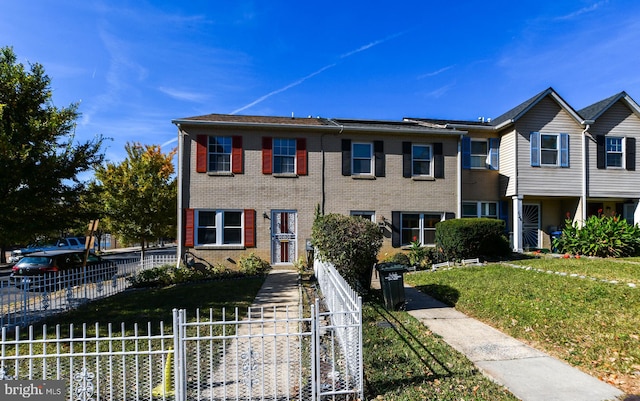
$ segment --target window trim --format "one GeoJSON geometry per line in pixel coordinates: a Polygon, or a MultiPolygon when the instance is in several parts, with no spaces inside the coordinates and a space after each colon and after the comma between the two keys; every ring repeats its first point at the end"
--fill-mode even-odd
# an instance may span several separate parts
{"type": "Polygon", "coordinates": [[[357,216],[369,219],[370,221],[375,222],[376,220],[376,216],[375,211],[355,210],[351,210],[349,215],[353,217],[353,216],[357,216]]]}
{"type": "MultiPolygon", "coordinates": [[[[417,240],[420,242],[421,246],[432,246],[436,243],[424,243],[424,234],[425,230],[427,230],[435,232],[435,227],[432,228],[428,227],[425,228],[425,216],[440,216],[440,221],[444,221],[446,217],[446,214],[442,212],[400,212],[399,218],[400,218],[399,222],[400,244],[401,247],[410,246],[410,243],[402,243],[403,232],[405,228],[403,225],[404,215],[419,215],[419,223],[417,229],[419,234],[417,240]]],[[[415,229],[417,228],[406,228],[407,229],[415,229]]]]}
{"type": "Polygon", "coordinates": [[[605,139],[605,169],[626,169],[626,141],[624,137],[616,136],[606,136],[605,139]],[[621,150],[619,152],[609,151],[609,140],[614,140],[612,139],[618,140],[620,145],[621,150]],[[610,165],[610,154],[620,154],[620,165],[610,165]]]}
{"type": "Polygon", "coordinates": [[[297,156],[298,142],[296,138],[289,138],[273,137],[272,140],[272,173],[280,175],[296,175],[297,169],[297,156]],[[276,159],[279,158],[284,158],[291,159],[293,162],[291,171],[277,171],[276,166],[277,166],[276,159]],[[276,141],[292,141],[293,147],[287,145],[286,147],[281,146],[279,147],[276,146],[276,141]],[[290,149],[294,150],[292,154],[281,154],[275,151],[278,149],[284,149],[282,148],[290,149]]]}
{"type": "Polygon", "coordinates": [[[374,146],[373,142],[351,142],[351,176],[375,176],[375,161],[374,146]],[[367,173],[356,172],[355,165],[355,160],[367,160],[368,159],[369,163],[369,172],[367,173]],[[369,154],[368,158],[357,157],[355,155],[355,150],[354,150],[357,145],[367,145],[369,148],[369,154]]]}
{"type": "Polygon", "coordinates": [[[499,219],[499,206],[498,202],[490,201],[464,201],[462,204],[462,218],[492,218],[499,219]],[[470,206],[468,205],[474,205],[476,210],[475,215],[473,216],[464,214],[464,205],[470,206]],[[495,205],[496,213],[495,215],[483,214],[485,206],[488,206],[492,204],[495,205]]]}
{"type": "Polygon", "coordinates": [[[570,154],[569,150],[570,142],[570,138],[568,133],[552,133],[530,132],[530,165],[533,167],[557,167],[566,168],[570,167],[570,154]],[[549,151],[556,150],[556,161],[554,164],[542,162],[542,153],[544,150],[549,151]],[[542,139],[546,136],[554,136],[556,139],[556,149],[546,148],[542,149],[542,139]]]}
{"type": "Polygon", "coordinates": [[[433,144],[411,143],[411,177],[434,177],[434,149],[433,144]],[[421,162],[425,162],[428,160],[422,159],[417,159],[415,156],[416,152],[413,150],[417,147],[425,147],[429,149],[430,157],[428,161],[429,165],[429,174],[417,174],[414,169],[414,164],[415,166],[416,161],[421,162]]]}
{"type": "MultiPolygon", "coordinates": [[[[233,137],[229,136],[218,136],[215,135],[211,136],[207,136],[207,171],[214,173],[232,173],[233,155],[233,137]],[[228,169],[223,169],[219,170],[211,168],[211,163],[212,155],[229,155],[228,169]],[[212,152],[211,150],[212,140],[217,138],[225,139],[229,141],[228,145],[229,147],[229,152],[212,152]]],[[[227,147],[227,144],[222,145],[227,147]]]]}
{"type": "Polygon", "coordinates": [[[245,246],[245,215],[246,211],[241,209],[196,209],[194,217],[194,246],[199,247],[232,247],[245,246]],[[240,213],[240,226],[233,226],[228,228],[236,228],[240,230],[240,243],[225,243],[224,234],[225,228],[227,228],[224,224],[224,214],[228,212],[240,213]],[[216,239],[214,243],[200,242],[199,235],[199,231],[201,227],[213,227],[216,231],[216,239]],[[215,213],[214,220],[215,225],[211,226],[201,226],[199,223],[200,219],[199,218],[201,212],[211,212],[215,213]]]}

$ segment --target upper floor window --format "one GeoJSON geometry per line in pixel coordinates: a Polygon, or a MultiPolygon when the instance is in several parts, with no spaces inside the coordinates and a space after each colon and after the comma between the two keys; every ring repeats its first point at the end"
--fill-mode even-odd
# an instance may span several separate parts
{"type": "Polygon", "coordinates": [[[412,176],[432,176],[432,147],[429,145],[412,145],[412,176]]]}
{"type": "Polygon", "coordinates": [[[278,174],[295,174],[296,170],[295,168],[296,154],[296,139],[273,138],[273,173],[278,174]]]}
{"type": "Polygon", "coordinates": [[[537,167],[542,166],[550,166],[569,167],[569,137],[567,133],[553,134],[548,134],[536,132],[532,132],[530,135],[531,157],[531,166],[537,167]]]}
{"type": "Polygon", "coordinates": [[[613,167],[622,168],[624,167],[623,163],[624,159],[623,157],[624,153],[624,143],[622,137],[606,137],[606,167],[613,167]]]}
{"type": "Polygon", "coordinates": [[[596,163],[598,169],[604,169],[608,168],[615,169],[624,169],[630,171],[635,171],[636,159],[636,139],[633,137],[615,137],[613,136],[595,135],[597,152],[596,163]]]}
{"type": "Polygon", "coordinates": [[[342,139],[341,143],[342,157],[342,175],[347,176],[372,178],[385,176],[385,165],[384,142],[380,140],[369,142],[353,142],[349,139],[342,139]]]}
{"type": "Polygon", "coordinates": [[[219,136],[197,135],[196,140],[196,172],[201,173],[211,172],[209,173],[239,174],[243,174],[243,161],[242,136],[219,136]]]}
{"type": "Polygon", "coordinates": [[[465,169],[483,169],[498,170],[499,138],[473,139],[469,137],[462,137],[462,167],[465,169]]]}
{"type": "Polygon", "coordinates": [[[232,139],[231,137],[216,137],[210,135],[208,145],[208,171],[217,172],[231,172],[232,139]]]}
{"type": "Polygon", "coordinates": [[[352,143],[352,175],[373,175],[373,143],[352,143]]]}
{"type": "Polygon", "coordinates": [[[462,209],[462,217],[471,218],[479,217],[490,218],[498,218],[498,206],[496,202],[463,202],[462,209]]]}
{"type": "Polygon", "coordinates": [[[198,210],[196,220],[197,224],[195,245],[213,245],[242,244],[243,216],[243,211],[214,210],[198,210]]]}
{"type": "Polygon", "coordinates": [[[307,175],[307,142],[306,138],[282,138],[262,137],[262,170],[263,174],[281,174],[287,176],[294,176],[307,175]]]}

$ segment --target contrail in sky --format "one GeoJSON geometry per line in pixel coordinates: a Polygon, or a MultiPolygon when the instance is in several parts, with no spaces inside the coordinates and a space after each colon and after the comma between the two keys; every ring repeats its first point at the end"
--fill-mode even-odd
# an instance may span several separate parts
{"type": "MultiPolygon", "coordinates": [[[[283,92],[289,89],[299,85],[309,79],[337,65],[339,63],[333,63],[320,68],[320,69],[281,88],[273,91],[240,108],[233,111],[229,114],[236,114],[262,102],[272,96],[283,92]]],[[[391,35],[385,38],[371,42],[359,48],[341,55],[339,59],[344,59],[353,55],[371,48],[375,46],[398,37],[406,33],[408,31],[403,31],[391,35]]]]}

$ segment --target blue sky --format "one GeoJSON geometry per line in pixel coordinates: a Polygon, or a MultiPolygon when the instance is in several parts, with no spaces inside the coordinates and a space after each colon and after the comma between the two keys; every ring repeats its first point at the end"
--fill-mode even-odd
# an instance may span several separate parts
{"type": "Polygon", "coordinates": [[[550,86],[577,110],[624,90],[640,102],[640,2],[634,0],[404,1],[217,1],[148,1],[4,0],[0,17],[0,46],[12,46],[21,63],[41,63],[52,80],[54,105],[61,107],[80,101],[76,138],[84,141],[100,134],[113,139],[106,144],[107,159],[121,161],[126,141],[163,145],[166,152],[176,145],[177,130],[170,120],[212,113],[376,119],[398,120],[405,117],[460,119],[494,118],[550,86]]]}

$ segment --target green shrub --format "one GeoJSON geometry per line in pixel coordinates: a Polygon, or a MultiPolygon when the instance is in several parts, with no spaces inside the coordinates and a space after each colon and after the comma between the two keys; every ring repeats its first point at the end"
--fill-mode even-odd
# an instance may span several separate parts
{"type": "Polygon", "coordinates": [[[144,270],[127,279],[133,287],[162,287],[174,284],[215,279],[226,277],[240,276],[244,274],[237,272],[233,272],[225,268],[223,265],[211,266],[200,265],[196,268],[182,266],[177,268],[175,265],[164,265],[144,270]]]}
{"type": "Polygon", "coordinates": [[[336,214],[321,215],[317,214],[313,224],[312,235],[312,241],[317,250],[318,256],[321,260],[333,263],[338,271],[355,290],[361,293],[368,291],[370,287],[372,270],[374,265],[377,261],[377,255],[382,245],[383,237],[379,227],[369,220],[336,214]]]}
{"type": "Polygon", "coordinates": [[[505,230],[505,222],[501,220],[485,218],[466,218],[462,219],[455,219],[443,221],[436,224],[435,242],[438,249],[447,260],[458,260],[477,257],[492,258],[506,256],[511,253],[509,243],[504,234],[505,230]]]}
{"type": "Polygon", "coordinates": [[[257,256],[253,253],[249,253],[251,254],[240,257],[238,263],[240,272],[247,275],[252,275],[263,274],[267,272],[271,269],[270,263],[264,260],[257,256]]]}
{"type": "Polygon", "coordinates": [[[400,264],[409,266],[410,264],[410,260],[407,254],[403,252],[397,252],[384,259],[384,263],[385,262],[400,264]]]}
{"type": "Polygon", "coordinates": [[[609,216],[601,213],[587,218],[582,228],[570,220],[565,220],[565,226],[560,237],[554,239],[554,245],[559,252],[601,257],[615,257],[634,256],[640,254],[640,227],[628,224],[626,220],[615,215],[609,216]]]}

